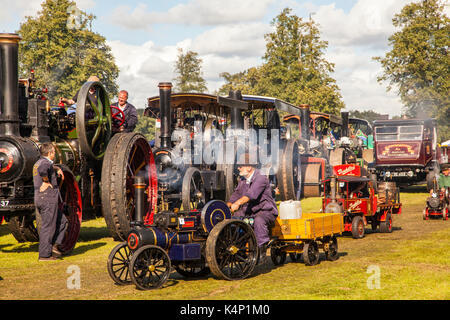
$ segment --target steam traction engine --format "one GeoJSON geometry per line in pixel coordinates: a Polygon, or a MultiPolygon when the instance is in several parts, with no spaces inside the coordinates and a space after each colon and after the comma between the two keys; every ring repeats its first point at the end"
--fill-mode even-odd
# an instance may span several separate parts
{"type": "MultiPolygon", "coordinates": [[[[56,151],[55,163],[64,171],[64,181],[59,181],[61,194],[61,209],[68,217],[69,225],[62,249],[68,252],[74,247],[79,235],[82,217],[82,212],[96,214],[100,212],[101,205],[99,189],[108,190],[115,199],[113,211],[102,212],[108,222],[112,215],[115,218],[125,214],[134,215],[131,204],[122,198],[132,186],[132,182],[127,184],[127,178],[136,175],[150,163],[151,150],[144,137],[138,134],[116,134],[111,140],[111,111],[108,97],[102,84],[98,82],[86,82],[79,91],[76,113],[68,114],[64,106],[50,107],[44,95],[45,91],[34,88],[34,74],[28,79],[18,81],[18,43],[20,39],[16,34],[0,34],[0,52],[1,70],[0,97],[0,215],[6,220],[13,235],[19,242],[38,241],[38,230],[40,226],[40,218],[34,207],[34,192],[32,170],[34,164],[40,157],[39,146],[46,142],[52,142],[56,151]],[[105,155],[118,150],[124,150],[119,161],[123,161],[119,167],[128,169],[126,174],[119,170],[111,172],[111,157],[107,158],[106,168],[102,174],[102,161],[105,155]],[[113,176],[121,179],[122,188],[111,190],[113,176]],[[91,101],[89,94],[90,89],[94,89],[98,102],[91,101]]],[[[120,220],[108,224],[112,234],[116,235],[120,220]]]]}

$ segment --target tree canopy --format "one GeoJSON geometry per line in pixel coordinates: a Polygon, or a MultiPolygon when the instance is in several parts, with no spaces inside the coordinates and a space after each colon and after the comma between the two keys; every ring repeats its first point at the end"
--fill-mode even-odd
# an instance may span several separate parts
{"type": "Polygon", "coordinates": [[[74,1],[66,0],[47,0],[42,4],[42,8],[35,17],[28,16],[17,32],[21,37],[19,52],[19,68],[21,77],[28,77],[31,69],[35,69],[36,85],[42,87],[47,87],[49,91],[49,99],[53,101],[61,96],[72,97],[88,78],[92,75],[97,75],[111,97],[116,96],[118,91],[117,79],[119,70],[115,63],[110,47],[106,45],[106,39],[99,34],[92,31],[91,26],[95,16],[86,13],[78,9],[74,1]]]}
{"type": "Polygon", "coordinates": [[[345,106],[335,80],[329,75],[334,72],[334,64],[327,61],[323,56],[328,46],[328,42],[321,40],[318,25],[310,18],[308,22],[291,13],[291,9],[285,8],[271,23],[275,30],[265,35],[266,45],[266,51],[263,57],[263,64],[233,75],[226,73],[221,74],[227,83],[219,89],[219,93],[226,94],[231,89],[240,90],[245,94],[253,94],[277,97],[293,104],[308,104],[315,110],[330,113],[337,113],[345,106]]]}
{"type": "Polygon", "coordinates": [[[387,90],[396,89],[404,105],[404,113],[410,117],[435,117],[438,121],[441,141],[450,138],[450,128],[448,124],[450,117],[450,57],[449,53],[450,41],[450,19],[444,14],[445,1],[435,0],[423,0],[407,4],[393,19],[393,24],[398,30],[389,39],[389,45],[393,48],[383,57],[373,58],[381,63],[383,70],[383,75],[378,78],[378,82],[388,82],[387,90]]]}
{"type": "Polygon", "coordinates": [[[202,59],[198,58],[198,53],[188,50],[185,54],[180,47],[178,50],[179,53],[175,65],[175,74],[177,75],[175,79],[174,90],[180,92],[196,92],[200,93],[208,91],[205,81],[202,75],[202,59]]]}

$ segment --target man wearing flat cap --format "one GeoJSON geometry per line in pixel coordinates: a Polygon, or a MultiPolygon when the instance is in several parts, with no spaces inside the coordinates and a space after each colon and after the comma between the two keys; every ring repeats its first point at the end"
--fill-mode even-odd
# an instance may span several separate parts
{"type": "Polygon", "coordinates": [[[263,258],[267,248],[267,244],[270,240],[269,235],[269,225],[275,221],[278,214],[276,203],[272,195],[272,190],[268,178],[264,175],[260,173],[260,170],[256,169],[256,164],[251,164],[249,153],[245,153],[240,156],[237,165],[240,177],[240,180],[235,190],[227,203],[235,217],[254,217],[254,229],[258,245],[263,258]]]}

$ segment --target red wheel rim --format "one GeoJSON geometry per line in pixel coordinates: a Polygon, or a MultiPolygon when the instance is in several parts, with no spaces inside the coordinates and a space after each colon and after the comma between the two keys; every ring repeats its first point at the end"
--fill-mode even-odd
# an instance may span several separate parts
{"type": "Polygon", "coordinates": [[[74,177],[70,171],[63,170],[64,174],[64,181],[61,186],[60,190],[62,199],[66,205],[68,209],[69,215],[66,217],[68,221],[68,225],[65,236],[60,248],[63,252],[67,252],[72,250],[75,246],[78,239],[81,227],[82,215],[82,205],[81,194],[77,183],[74,177]]]}

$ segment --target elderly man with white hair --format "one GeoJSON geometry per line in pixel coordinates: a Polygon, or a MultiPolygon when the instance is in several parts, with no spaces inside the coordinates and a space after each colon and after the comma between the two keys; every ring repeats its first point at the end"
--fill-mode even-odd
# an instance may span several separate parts
{"type": "Polygon", "coordinates": [[[132,132],[135,128],[138,121],[138,116],[136,108],[132,104],[128,103],[128,92],[125,90],[120,90],[118,97],[118,102],[111,105],[120,109],[124,113],[125,119],[124,123],[119,127],[119,132],[132,132]]]}

